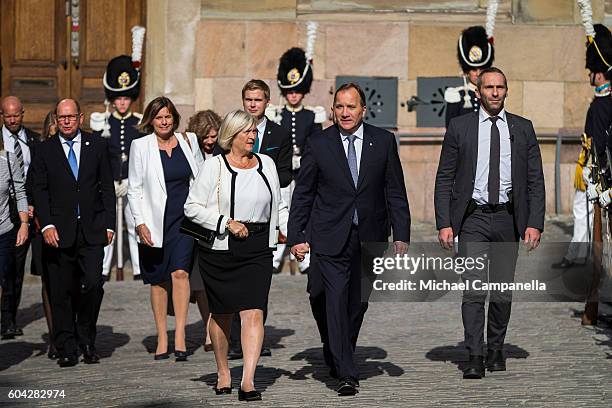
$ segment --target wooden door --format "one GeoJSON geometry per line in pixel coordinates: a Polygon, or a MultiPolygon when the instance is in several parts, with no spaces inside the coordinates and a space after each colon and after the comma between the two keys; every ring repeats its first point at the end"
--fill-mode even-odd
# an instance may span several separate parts
{"type": "MultiPolygon", "coordinates": [[[[40,130],[45,116],[58,100],[70,97],[78,100],[85,115],[84,128],[88,127],[90,112],[104,110],[104,92],[102,80],[106,65],[111,58],[122,54],[131,55],[131,26],[146,24],[145,0],[2,0],[0,11],[2,81],[1,85],[2,95],[14,95],[21,98],[26,110],[25,125],[40,130]],[[79,25],[76,31],[78,40],[78,55],[71,56],[71,47],[77,44],[71,40],[71,8],[78,4],[79,25]]],[[[137,101],[136,110],[142,105],[137,101]]]]}

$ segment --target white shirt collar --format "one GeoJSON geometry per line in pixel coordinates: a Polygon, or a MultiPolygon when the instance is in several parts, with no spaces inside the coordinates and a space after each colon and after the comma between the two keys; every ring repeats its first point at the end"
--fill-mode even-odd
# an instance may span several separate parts
{"type": "MultiPolygon", "coordinates": [[[[357,139],[363,139],[363,131],[364,133],[363,126],[363,121],[358,128],[353,134],[355,135],[357,139]]],[[[344,133],[339,126],[341,136],[343,141],[345,141],[348,137],[349,135],[344,133]]]]}
{"type": "MultiPolygon", "coordinates": [[[[20,129],[17,133],[21,141],[25,142],[25,131],[23,126],[22,125],[20,129]]],[[[4,125],[2,127],[2,132],[4,136],[10,137],[12,134],[8,128],[4,125]]]]}
{"type": "MultiPolygon", "coordinates": [[[[71,140],[74,141],[76,143],[81,143],[81,133],[79,129],[77,132],[77,135],[71,140]]],[[[63,144],[68,141],[68,140],[64,138],[61,134],[58,134],[61,143],[63,144]]]]}
{"type": "MultiPolygon", "coordinates": [[[[479,122],[481,123],[488,120],[491,115],[490,115],[481,107],[480,106],[479,113],[479,122]]],[[[506,115],[505,108],[501,108],[503,109],[499,112],[497,116],[504,122],[506,122],[506,115]]]]}
{"type": "Polygon", "coordinates": [[[258,134],[263,135],[264,132],[267,124],[267,119],[264,115],[264,117],[260,124],[257,125],[258,134]]]}

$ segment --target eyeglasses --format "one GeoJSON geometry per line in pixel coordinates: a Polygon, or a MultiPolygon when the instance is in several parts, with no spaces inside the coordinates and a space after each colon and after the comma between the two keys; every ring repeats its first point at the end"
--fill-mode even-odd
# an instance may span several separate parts
{"type": "Polygon", "coordinates": [[[72,122],[76,121],[79,117],[80,114],[75,114],[71,115],[57,115],[56,117],[58,122],[69,121],[67,122],[72,122]]]}

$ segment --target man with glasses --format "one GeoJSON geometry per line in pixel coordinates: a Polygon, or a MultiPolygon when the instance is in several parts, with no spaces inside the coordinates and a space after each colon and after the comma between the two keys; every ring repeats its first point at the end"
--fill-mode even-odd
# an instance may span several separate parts
{"type": "Polygon", "coordinates": [[[83,354],[84,362],[88,364],[99,363],[99,358],[95,348],[96,324],[103,296],[102,262],[104,254],[104,246],[112,241],[116,219],[115,202],[116,198],[106,139],[80,131],[83,117],[77,100],[65,99],[58,103],[55,110],[58,127],[58,136],[47,140],[41,144],[34,164],[35,178],[33,187],[34,199],[44,241],[43,258],[48,268],[50,296],[53,320],[53,339],[60,356],[58,363],[62,368],[78,364],[78,348],[83,354]]]}
{"type": "MultiPolygon", "coordinates": [[[[1,101],[2,117],[2,135],[5,151],[16,157],[16,161],[26,177],[34,154],[36,145],[40,142],[41,135],[23,126],[24,108],[20,99],[14,96],[7,96],[1,101]]],[[[23,330],[17,325],[16,318],[21,296],[26,257],[30,244],[30,238],[28,238],[23,245],[17,246],[15,256],[15,268],[11,268],[5,282],[6,288],[1,297],[1,314],[0,335],[1,339],[10,339],[23,335],[23,330]]],[[[26,185],[30,217],[33,211],[31,193],[29,185],[26,185]]]]}

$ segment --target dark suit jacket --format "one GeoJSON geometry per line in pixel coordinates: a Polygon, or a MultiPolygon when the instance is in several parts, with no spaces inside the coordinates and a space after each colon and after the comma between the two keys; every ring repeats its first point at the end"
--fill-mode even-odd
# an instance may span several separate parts
{"type": "Polygon", "coordinates": [[[259,153],[267,155],[272,158],[275,163],[278,174],[281,187],[286,187],[291,183],[293,175],[292,172],[292,143],[290,133],[279,125],[268,119],[266,125],[263,141],[259,149],[259,153]]]}
{"type": "MultiPolygon", "coordinates": [[[[454,235],[459,234],[463,218],[473,193],[477,161],[479,118],[477,111],[452,119],[444,138],[435,184],[435,208],[437,229],[452,227],[454,235]]],[[[528,119],[506,112],[511,141],[511,159],[512,197],[514,208],[514,218],[519,234],[523,238],[526,227],[532,227],[543,231],[545,210],[545,187],[540,150],[532,124],[528,119]]]]}
{"type": "Polygon", "coordinates": [[[357,208],[359,220],[359,237],[361,241],[387,242],[392,227],[394,240],[408,242],[410,238],[410,214],[402,170],[394,135],[387,131],[364,123],[364,136],[357,189],[354,186],[338,127],[334,125],[307,138],[295,189],[293,195],[288,226],[288,244],[293,245],[305,242],[309,242],[314,252],[332,256],[340,253],[350,233],[354,209],[357,208]],[[305,232],[307,224],[309,232],[305,232]]]}
{"type": "Polygon", "coordinates": [[[80,210],[80,221],[86,242],[90,245],[104,245],[107,241],[106,229],[114,230],[116,225],[116,201],[106,139],[81,131],[81,147],[78,180],[75,180],[60,141],[59,137],[55,136],[40,144],[35,161],[34,198],[34,203],[41,227],[53,224],[58,231],[60,248],[68,248],[75,243],[77,228],[77,204],[80,210]]]}
{"type": "Polygon", "coordinates": [[[33,205],[32,188],[32,181],[31,176],[32,172],[33,164],[35,160],[37,147],[41,142],[41,135],[38,133],[30,129],[23,127],[26,134],[26,140],[28,147],[30,151],[31,163],[26,179],[26,184],[25,184],[27,199],[29,205],[33,205]]]}

